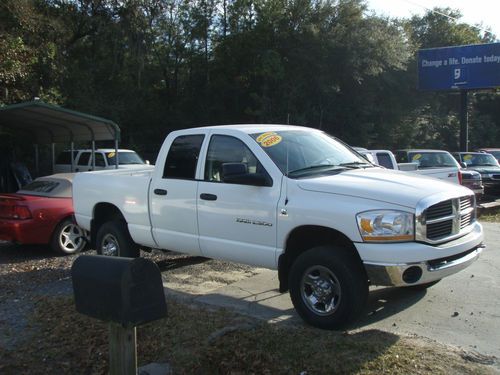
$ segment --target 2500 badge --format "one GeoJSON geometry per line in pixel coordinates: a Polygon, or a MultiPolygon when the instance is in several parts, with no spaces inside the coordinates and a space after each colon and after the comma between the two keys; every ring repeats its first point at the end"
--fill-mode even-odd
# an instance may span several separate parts
{"type": "Polygon", "coordinates": [[[272,227],[273,225],[272,223],[262,222],[264,221],[259,221],[248,219],[240,218],[236,218],[236,221],[237,223],[250,224],[262,226],[272,227]]]}

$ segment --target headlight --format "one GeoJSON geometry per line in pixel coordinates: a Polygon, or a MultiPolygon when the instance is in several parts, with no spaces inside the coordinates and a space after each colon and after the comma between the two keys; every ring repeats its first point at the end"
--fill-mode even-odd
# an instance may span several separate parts
{"type": "Polygon", "coordinates": [[[382,210],[380,211],[369,211],[360,213],[356,215],[359,231],[364,241],[375,242],[408,241],[414,241],[414,215],[410,213],[399,211],[382,210]]]}

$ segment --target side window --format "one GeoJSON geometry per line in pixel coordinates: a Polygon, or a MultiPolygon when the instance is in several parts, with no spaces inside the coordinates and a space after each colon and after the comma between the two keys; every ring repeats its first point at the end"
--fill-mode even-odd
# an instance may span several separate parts
{"type": "Polygon", "coordinates": [[[98,167],[104,167],[106,166],[104,156],[102,153],[96,152],[95,155],[95,166],[98,167]]]}
{"type": "Polygon", "coordinates": [[[197,164],[199,155],[204,137],[204,135],[188,135],[186,136],[180,136],[175,139],[170,147],[165,164],[163,174],[163,178],[191,179],[195,178],[197,164]]]}
{"type": "Polygon", "coordinates": [[[243,142],[236,138],[230,136],[214,135],[211,139],[207,155],[205,167],[204,178],[206,181],[219,182],[223,182],[223,165],[227,163],[235,163],[242,164],[247,174],[267,174],[263,167],[251,151],[243,142]]]}
{"type": "Polygon", "coordinates": [[[84,152],[82,153],[81,153],[77,164],[80,166],[88,166],[91,153],[89,152],[84,152]]]}
{"type": "Polygon", "coordinates": [[[394,169],[394,167],[391,159],[389,154],[385,153],[377,153],[377,157],[379,165],[389,169],[394,169]]]}
{"type": "Polygon", "coordinates": [[[398,163],[406,163],[408,162],[408,158],[406,152],[402,151],[397,151],[395,154],[396,159],[398,163]]]}

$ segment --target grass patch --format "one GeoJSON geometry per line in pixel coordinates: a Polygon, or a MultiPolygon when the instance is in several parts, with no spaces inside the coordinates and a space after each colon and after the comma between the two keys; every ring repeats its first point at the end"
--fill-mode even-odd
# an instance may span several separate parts
{"type": "MultiPolygon", "coordinates": [[[[138,356],[139,366],[154,362],[170,362],[175,374],[377,374],[385,373],[440,374],[460,373],[465,374],[484,374],[493,373],[491,368],[467,360],[456,350],[420,339],[403,337],[376,330],[360,332],[338,332],[324,331],[308,327],[270,324],[244,317],[223,309],[216,309],[168,300],[169,315],[166,319],[138,327],[138,356]]],[[[108,325],[75,313],[72,297],[42,297],[36,303],[32,318],[32,337],[13,350],[0,349],[0,373],[61,374],[104,374],[108,372],[108,325]]]]}
{"type": "Polygon", "coordinates": [[[500,212],[495,212],[497,213],[494,213],[482,215],[479,217],[479,221],[490,222],[500,222],[500,212]]]}

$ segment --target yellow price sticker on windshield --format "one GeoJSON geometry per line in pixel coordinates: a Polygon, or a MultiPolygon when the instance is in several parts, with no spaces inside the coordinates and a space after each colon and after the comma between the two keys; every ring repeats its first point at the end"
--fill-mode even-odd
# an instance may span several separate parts
{"type": "Polygon", "coordinates": [[[463,155],[463,160],[471,160],[473,156],[474,155],[468,154],[464,156],[463,155]]]}
{"type": "Polygon", "coordinates": [[[418,160],[423,156],[420,154],[415,154],[412,158],[412,160],[418,160]]]}
{"type": "Polygon", "coordinates": [[[261,145],[263,147],[270,147],[276,145],[282,141],[282,137],[276,134],[272,134],[274,135],[271,135],[262,140],[261,145]]]}
{"type": "Polygon", "coordinates": [[[267,132],[265,133],[264,133],[257,137],[256,140],[259,144],[260,143],[266,138],[272,135],[276,135],[276,133],[274,132],[267,132]]]}
{"type": "Polygon", "coordinates": [[[108,159],[109,158],[112,158],[116,155],[115,152],[111,152],[107,154],[108,159]]]}

